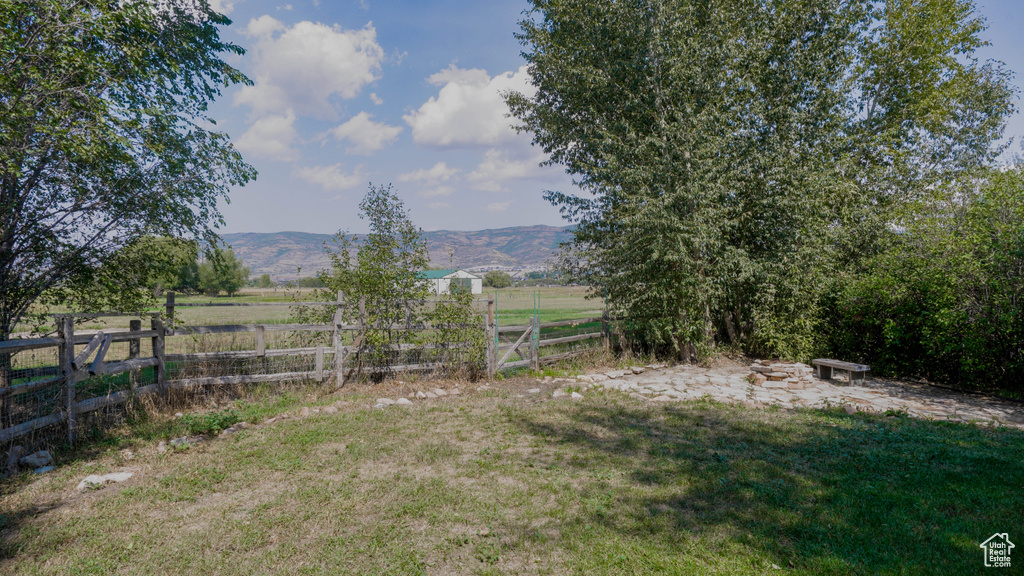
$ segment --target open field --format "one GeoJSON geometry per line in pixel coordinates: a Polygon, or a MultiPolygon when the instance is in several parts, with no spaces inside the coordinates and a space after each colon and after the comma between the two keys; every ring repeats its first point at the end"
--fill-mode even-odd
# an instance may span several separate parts
{"type": "Polygon", "coordinates": [[[495,297],[496,305],[496,315],[499,325],[515,325],[527,323],[534,312],[534,292],[538,297],[538,312],[542,322],[549,322],[582,318],[590,316],[600,316],[600,311],[604,309],[604,300],[585,298],[590,289],[586,287],[530,287],[524,288],[484,289],[484,294],[477,297],[495,297]]]}
{"type": "MultiPolygon", "coordinates": [[[[493,297],[496,301],[498,325],[511,325],[527,323],[534,310],[533,294],[537,294],[539,298],[538,310],[542,322],[566,320],[594,315],[586,313],[602,310],[604,305],[600,299],[590,300],[584,298],[589,289],[585,287],[532,287],[524,288],[484,289],[484,293],[475,297],[479,300],[475,305],[481,312],[487,309],[484,300],[493,297]]],[[[177,307],[175,313],[180,324],[269,324],[286,323],[290,322],[291,308],[287,306],[276,306],[226,307],[177,307]]],[[[202,295],[176,295],[176,304],[225,303],[281,303],[297,301],[309,301],[315,297],[313,289],[271,289],[245,288],[233,297],[210,297],[202,295]]],[[[77,330],[127,329],[129,318],[103,318],[84,321],[76,326],[77,330]]],[[[165,306],[161,302],[147,310],[151,312],[163,311],[165,306]]],[[[30,327],[22,324],[16,331],[26,332],[30,327]]],[[[68,311],[54,308],[53,313],[68,311]]]]}
{"type": "MultiPolygon", "coordinates": [[[[381,410],[368,408],[374,397],[399,394],[394,388],[354,388],[340,412],[278,421],[160,456],[155,449],[157,440],[178,436],[218,415],[140,421],[73,454],[57,455],[62,467],[44,476],[25,475],[4,484],[0,508],[0,572],[7,574],[769,574],[964,574],[984,572],[979,543],[995,532],[1019,530],[1024,500],[1024,435],[1018,431],[833,411],[754,409],[697,401],[669,405],[645,403],[614,392],[587,391],[584,401],[550,400],[547,394],[517,397],[533,380],[499,383],[500,389],[381,410]],[[84,475],[124,469],[137,472],[128,483],[79,494],[73,488],[84,475]]],[[[274,414],[337,401],[292,392],[233,405],[234,417],[259,423],[274,414]]]]}

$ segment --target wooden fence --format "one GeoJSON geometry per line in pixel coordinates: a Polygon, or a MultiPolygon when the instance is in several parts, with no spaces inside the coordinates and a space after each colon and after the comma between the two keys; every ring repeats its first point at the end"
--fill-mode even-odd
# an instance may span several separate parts
{"type": "Polygon", "coordinates": [[[522,367],[539,368],[541,364],[551,363],[570,358],[593,348],[564,350],[558,349],[562,345],[600,339],[604,348],[608,349],[609,339],[609,317],[603,312],[601,316],[581,319],[545,323],[541,323],[538,315],[533,315],[528,325],[494,326],[494,351],[501,356],[493,361],[494,371],[522,367]],[[600,322],[600,330],[565,335],[565,328],[586,328],[600,322]],[[507,337],[505,344],[499,341],[507,334],[519,335],[514,341],[507,337]],[[518,355],[519,360],[513,360],[513,355],[518,355]],[[549,337],[544,338],[546,330],[549,337]]]}
{"type": "MultiPolygon", "coordinates": [[[[361,301],[356,322],[345,322],[340,294],[337,302],[315,302],[176,304],[173,292],[168,294],[164,313],[148,313],[150,327],[142,331],[142,320],[131,319],[127,330],[103,330],[75,334],[76,320],[129,317],[125,314],[57,314],[55,337],[0,341],[0,355],[9,358],[22,351],[56,348],[57,366],[32,366],[0,379],[0,445],[43,428],[64,423],[68,442],[75,442],[81,415],[151,394],[167,400],[170,391],[208,386],[291,381],[329,382],[340,388],[355,371],[365,369],[356,362],[361,340],[368,330],[361,301]],[[337,307],[332,324],[252,324],[182,325],[175,322],[177,312],[194,307],[299,306],[337,307]],[[255,335],[253,349],[179,352],[167,353],[168,339],[214,334],[255,335]],[[222,361],[266,361],[270,370],[211,376],[187,375],[186,367],[222,361]],[[16,401],[40,393],[46,393],[51,402],[39,405],[36,417],[19,417],[16,401]],[[290,340],[322,341],[315,345],[268,348],[268,337],[279,332],[308,335],[290,340]],[[274,370],[270,358],[301,358],[301,369],[274,370]],[[128,343],[127,358],[107,361],[112,343],[128,343]],[[119,374],[127,374],[127,382],[116,385],[88,385],[107,382],[119,374]],[[149,355],[141,355],[143,342],[148,344],[149,355]],[[170,367],[175,377],[168,377],[170,367]]],[[[490,299],[478,325],[466,327],[483,332],[485,370],[490,377],[500,370],[539,366],[581,353],[586,349],[565,350],[566,345],[601,339],[608,346],[609,324],[607,315],[579,320],[541,323],[535,314],[528,325],[498,327],[495,320],[495,301],[490,299]],[[583,328],[585,332],[565,335],[564,331],[583,328]],[[600,321],[600,330],[585,331],[600,321]]],[[[394,344],[386,347],[397,352],[443,348],[451,350],[465,345],[459,341],[440,344],[394,344]]],[[[435,361],[389,365],[392,372],[431,371],[441,368],[435,361]]],[[[428,325],[414,326],[408,323],[392,328],[403,330],[432,330],[428,325]]],[[[31,416],[33,410],[21,410],[31,416]]]]}

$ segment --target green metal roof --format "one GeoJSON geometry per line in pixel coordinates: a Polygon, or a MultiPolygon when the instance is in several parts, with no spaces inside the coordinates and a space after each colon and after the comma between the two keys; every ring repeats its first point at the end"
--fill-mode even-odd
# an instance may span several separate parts
{"type": "Polygon", "coordinates": [[[422,278],[427,279],[440,279],[458,271],[458,269],[447,269],[445,270],[434,270],[422,271],[417,274],[422,278]]]}

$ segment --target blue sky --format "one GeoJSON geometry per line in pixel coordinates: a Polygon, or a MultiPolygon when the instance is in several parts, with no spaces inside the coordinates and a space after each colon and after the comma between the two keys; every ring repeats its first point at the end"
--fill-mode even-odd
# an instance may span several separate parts
{"type": "MultiPolygon", "coordinates": [[[[529,137],[511,131],[499,90],[529,90],[519,45],[513,36],[526,3],[516,0],[442,1],[212,0],[213,5],[235,21],[221,36],[246,48],[247,55],[230,60],[256,82],[254,87],[231,87],[212,107],[210,112],[260,174],[256,181],[232,191],[230,204],[222,206],[226,222],[222,232],[272,232],[290,230],[331,234],[340,229],[364,232],[357,206],[369,183],[392,184],[409,209],[415,223],[425,229],[473,230],[535,224],[564,225],[556,209],[541,198],[545,189],[570,190],[571,183],[560,167],[538,167],[543,155],[529,145],[529,137]]],[[[1019,37],[1024,25],[1024,0],[979,0],[976,6],[991,26],[984,36],[993,43],[980,56],[1002,60],[1019,76],[1024,75],[1024,49],[1019,37]]],[[[1007,135],[1024,135],[1024,117],[1019,112],[1010,123],[1007,135]]]]}

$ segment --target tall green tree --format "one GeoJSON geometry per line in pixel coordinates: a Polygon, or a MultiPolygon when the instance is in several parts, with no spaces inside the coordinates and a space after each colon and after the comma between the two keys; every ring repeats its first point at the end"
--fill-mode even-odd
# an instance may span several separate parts
{"type": "Polygon", "coordinates": [[[521,31],[535,93],[506,95],[513,114],[554,163],[563,165],[589,197],[548,191],[547,196],[577,228],[563,264],[631,318],[635,340],[644,347],[691,358],[719,341],[731,341],[757,353],[806,358],[820,344],[814,335],[823,322],[822,296],[835,288],[835,276],[884,244],[891,212],[936,181],[915,172],[925,159],[941,158],[947,178],[976,168],[992,159],[992,143],[1011,108],[1007,75],[996,65],[981,65],[971,59],[979,27],[967,1],[733,0],[711,3],[694,0],[647,0],[607,3],[579,0],[534,0],[521,31]],[[900,84],[935,100],[930,107],[901,92],[900,84]],[[910,76],[894,63],[907,57],[916,71],[910,76]],[[913,26],[901,20],[903,8],[913,8],[913,26]]]}
{"type": "Polygon", "coordinates": [[[500,288],[498,289],[512,286],[513,280],[511,276],[508,273],[500,271],[493,271],[486,273],[483,279],[483,285],[487,287],[500,288]]]}
{"type": "Polygon", "coordinates": [[[248,280],[250,269],[243,264],[241,260],[236,257],[232,249],[216,247],[209,251],[206,258],[198,267],[198,285],[200,291],[210,296],[216,296],[223,290],[229,297],[234,295],[248,280]]]}
{"type": "Polygon", "coordinates": [[[256,175],[233,148],[226,134],[211,130],[207,107],[224,86],[250,81],[222,58],[244,53],[240,47],[220,40],[218,29],[231,23],[204,0],[37,0],[0,3],[0,332],[0,340],[5,340],[34,303],[138,310],[151,295],[138,258],[115,261],[125,254],[120,250],[149,235],[211,239],[221,218],[216,205],[233,185],[242,185],[256,175]]]}

